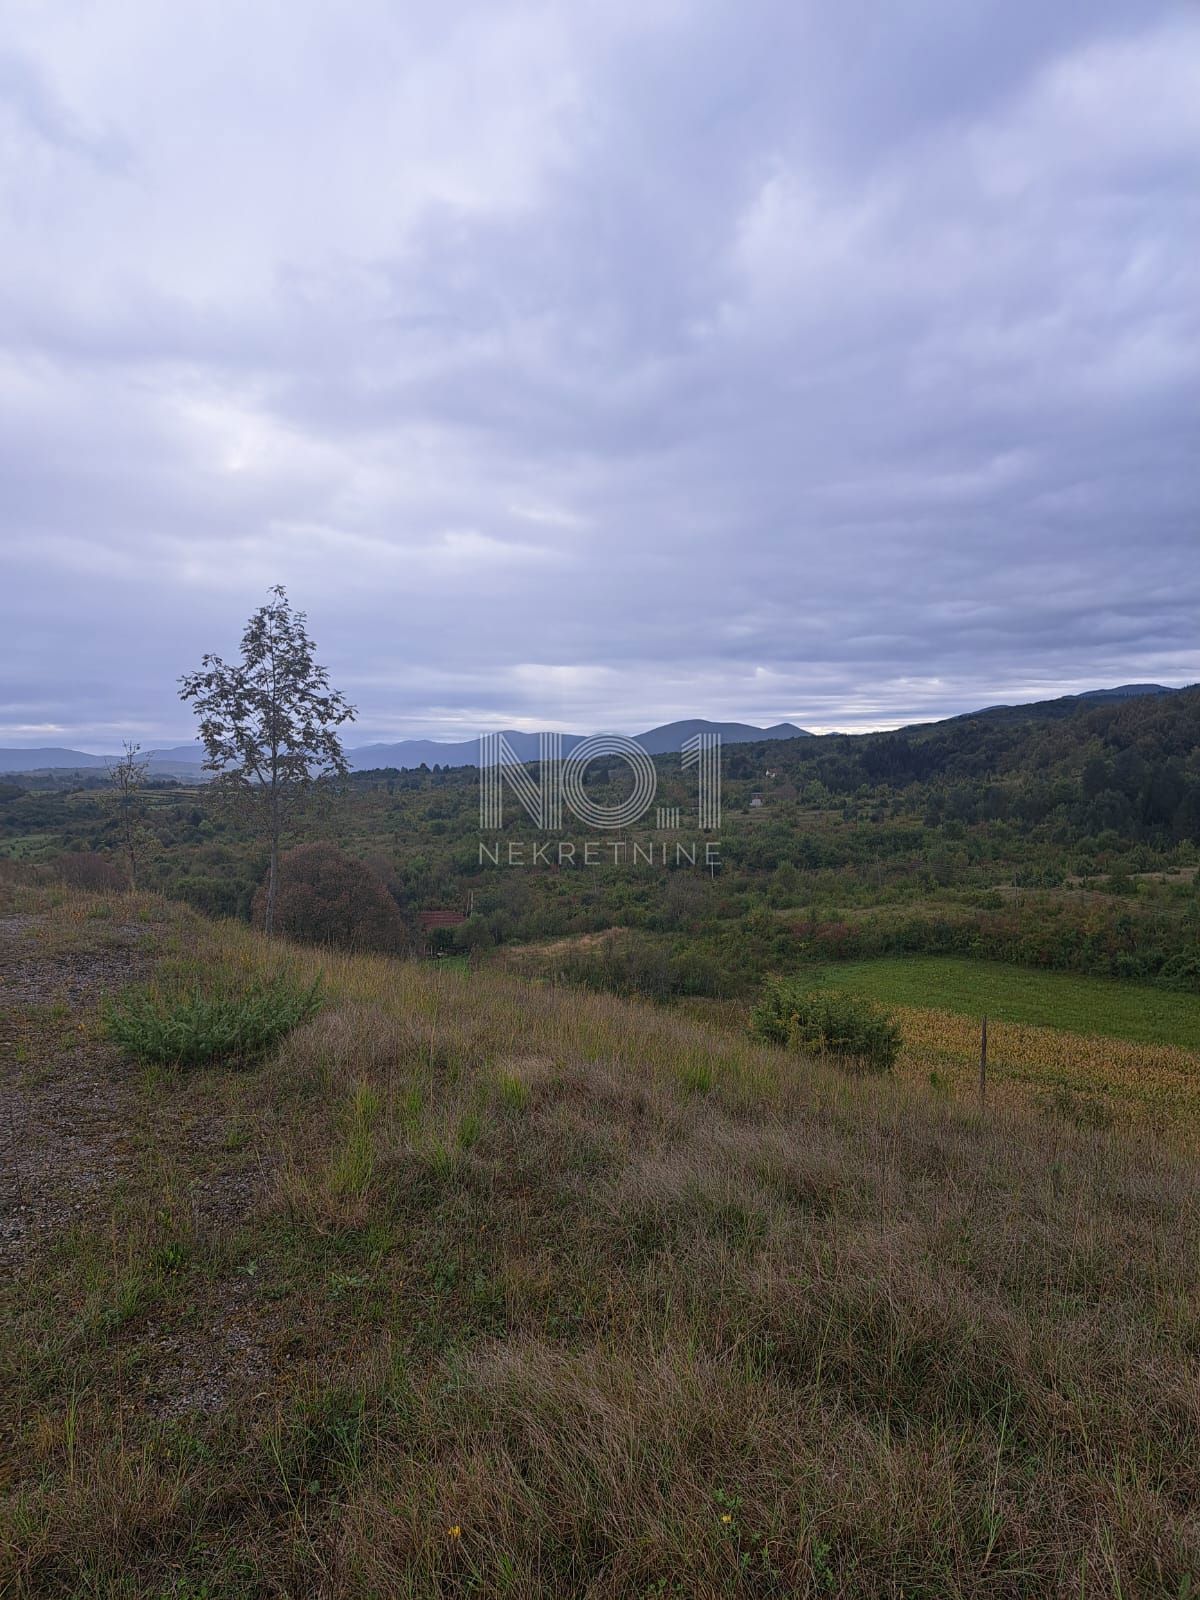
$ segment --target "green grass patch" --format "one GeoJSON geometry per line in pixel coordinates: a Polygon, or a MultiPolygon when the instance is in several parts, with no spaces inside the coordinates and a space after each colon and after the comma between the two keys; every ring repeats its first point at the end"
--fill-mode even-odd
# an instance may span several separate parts
{"type": "Polygon", "coordinates": [[[1067,1032],[1100,1035],[1145,1043],[1174,1045],[1190,1049],[1200,1048],[1200,997],[1137,984],[1076,974],[1022,969],[1003,964],[954,958],[915,956],[830,965],[825,972],[825,982],[886,1004],[922,1007],[1059,1029],[1067,1032]]]}
{"type": "Polygon", "coordinates": [[[268,979],[257,980],[232,993],[206,994],[198,988],[178,993],[149,988],[132,990],[104,1008],[104,1031],[111,1040],[143,1062],[161,1066],[196,1067],[216,1063],[240,1064],[257,1058],[320,1009],[323,1000],[320,977],[306,987],[284,973],[268,979]]]}
{"type": "Polygon", "coordinates": [[[497,1090],[500,1102],[512,1111],[524,1111],[529,1100],[529,1088],[526,1082],[513,1073],[503,1072],[497,1078],[497,1090]]]}
{"type": "Polygon", "coordinates": [[[57,835],[51,832],[33,832],[22,835],[16,835],[0,842],[0,856],[19,861],[27,861],[32,860],[57,842],[57,835]]]}
{"type": "Polygon", "coordinates": [[[356,1084],[349,1103],[346,1131],[342,1142],[335,1148],[330,1160],[328,1175],[330,1192],[340,1198],[359,1198],[366,1192],[374,1171],[375,1159],[373,1128],[379,1117],[381,1104],[378,1094],[368,1084],[356,1084]]]}
{"type": "Polygon", "coordinates": [[[471,969],[469,957],[465,954],[457,953],[450,954],[440,954],[437,959],[439,968],[444,971],[452,971],[463,974],[468,974],[471,969]]]}

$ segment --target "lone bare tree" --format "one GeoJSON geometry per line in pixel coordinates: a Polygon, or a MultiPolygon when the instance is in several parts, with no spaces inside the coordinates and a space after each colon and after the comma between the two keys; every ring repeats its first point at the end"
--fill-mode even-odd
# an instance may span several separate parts
{"type": "Polygon", "coordinates": [[[137,892],[137,866],[151,839],[144,822],[144,788],[149,767],[148,760],[140,758],[140,744],[124,741],[122,757],[108,766],[108,776],[115,789],[118,827],[120,831],[121,843],[128,865],[130,892],[137,892]]]}
{"type": "Polygon", "coordinates": [[[317,781],[346,775],[348,768],[336,728],[357,715],[342,695],[330,689],[327,670],[316,663],[304,613],[292,611],[284,587],[271,588],[271,600],[251,616],[241,640],[241,661],[230,665],[211,653],[203,656],[200,671],[180,677],[180,699],[192,702],[199,717],[206,768],[215,774],[214,782],[241,795],[255,811],[264,837],[269,841],[269,870],[264,918],[267,935],[273,934],[281,832],[291,805],[317,781]]]}

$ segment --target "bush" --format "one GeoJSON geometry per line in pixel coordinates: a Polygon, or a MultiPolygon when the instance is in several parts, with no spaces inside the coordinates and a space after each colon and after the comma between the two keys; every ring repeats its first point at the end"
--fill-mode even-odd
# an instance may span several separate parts
{"type": "Polygon", "coordinates": [[[61,881],[70,887],[84,891],[103,892],[121,891],[128,886],[127,875],[112,856],[93,851],[76,851],[63,854],[54,864],[61,881]]]}
{"type": "MultiPolygon", "coordinates": [[[[315,843],[290,850],[280,857],[275,914],[275,931],[296,940],[348,949],[393,952],[407,948],[411,938],[398,906],[382,881],[365,864],[327,843],[315,843]]],[[[259,928],[264,924],[267,889],[265,881],[256,892],[252,904],[252,920],[259,928]]]]}
{"type": "Polygon", "coordinates": [[[1200,993],[1200,954],[1179,954],[1170,958],[1164,963],[1157,980],[1162,987],[1181,992],[1200,993]]]}
{"type": "Polygon", "coordinates": [[[796,980],[770,979],[751,1015],[751,1031],[756,1037],[790,1048],[814,1050],[847,1058],[876,1073],[892,1070],[902,1042],[900,1030],[889,1015],[878,1010],[870,1001],[839,991],[809,988],[796,980]]]}
{"type": "Polygon", "coordinates": [[[563,954],[552,971],[558,980],[585,988],[664,1001],[676,996],[722,996],[733,992],[729,965],[721,962],[716,954],[690,942],[670,944],[657,937],[631,934],[621,939],[608,939],[592,947],[578,947],[563,954]]]}
{"type": "Polygon", "coordinates": [[[608,939],[592,947],[580,947],[568,950],[557,967],[556,976],[562,981],[593,990],[664,1000],[671,994],[670,958],[667,949],[658,942],[631,936],[622,940],[608,939]]]}
{"type": "Polygon", "coordinates": [[[192,906],[206,916],[217,918],[224,917],[235,918],[238,913],[242,886],[236,879],[215,877],[210,875],[189,875],[175,882],[168,891],[172,897],[192,906]]]}
{"type": "Polygon", "coordinates": [[[194,1067],[220,1062],[239,1064],[253,1060],[318,1011],[323,1001],[320,976],[309,987],[301,986],[285,974],[259,981],[234,994],[207,995],[197,989],[185,994],[165,994],[152,988],[130,991],[105,1007],[103,1020],[106,1036],[140,1060],[159,1065],[194,1067]]]}

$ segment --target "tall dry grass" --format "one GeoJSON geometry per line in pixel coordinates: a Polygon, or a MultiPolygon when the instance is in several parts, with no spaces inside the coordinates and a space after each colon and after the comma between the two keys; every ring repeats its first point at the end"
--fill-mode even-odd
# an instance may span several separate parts
{"type": "MultiPolygon", "coordinates": [[[[35,1465],[24,1454],[3,1499],[7,1581],[13,1593],[702,1596],[1188,1595],[1199,1576],[1200,1228],[1195,1164],[1153,1143],[999,1111],[986,1116],[939,1102],[917,1084],[857,1078],[713,1031],[681,1015],[493,974],[293,950],[286,956],[306,976],[322,968],[332,1004],[243,1080],[239,1107],[268,1180],[250,1217],[194,1235],[210,1288],[252,1263],[274,1320],[271,1389],[165,1426],[118,1402],[115,1381],[163,1322],[185,1330],[196,1280],[164,1291],[153,1321],[134,1314],[107,1342],[82,1340],[82,1389],[43,1350],[13,1418],[17,1440],[41,1439],[35,1465]],[[80,1417],[67,1450],[61,1422],[72,1393],[80,1417]]],[[[246,930],[188,924],[167,939],[167,961],[186,969],[268,970],[279,957],[246,930]]],[[[20,1338],[35,1341],[38,1297],[76,1282],[64,1265],[17,1293],[20,1338]]],[[[83,1254],[103,1287],[95,1240],[83,1254]]]]}

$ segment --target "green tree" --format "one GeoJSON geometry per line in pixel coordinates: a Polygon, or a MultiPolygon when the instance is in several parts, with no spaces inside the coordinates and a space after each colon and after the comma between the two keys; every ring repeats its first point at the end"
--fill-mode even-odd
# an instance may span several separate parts
{"type": "Polygon", "coordinates": [[[316,783],[347,775],[348,768],[336,728],[355,717],[355,710],[340,693],[330,689],[327,670],[316,663],[303,612],[293,612],[282,585],[271,588],[271,599],[251,616],[241,640],[241,660],[231,665],[211,653],[203,656],[200,670],[180,677],[180,697],[194,705],[206,754],[204,766],[215,774],[214,782],[248,802],[269,848],[269,868],[263,917],[266,934],[274,933],[281,834],[291,808],[316,783]]]}
{"type": "Polygon", "coordinates": [[[144,821],[145,803],[143,793],[149,765],[148,760],[140,758],[140,744],[125,741],[122,756],[108,767],[108,775],[115,792],[117,822],[123,850],[128,866],[130,892],[136,892],[138,860],[143,857],[151,842],[151,837],[144,821]]]}

